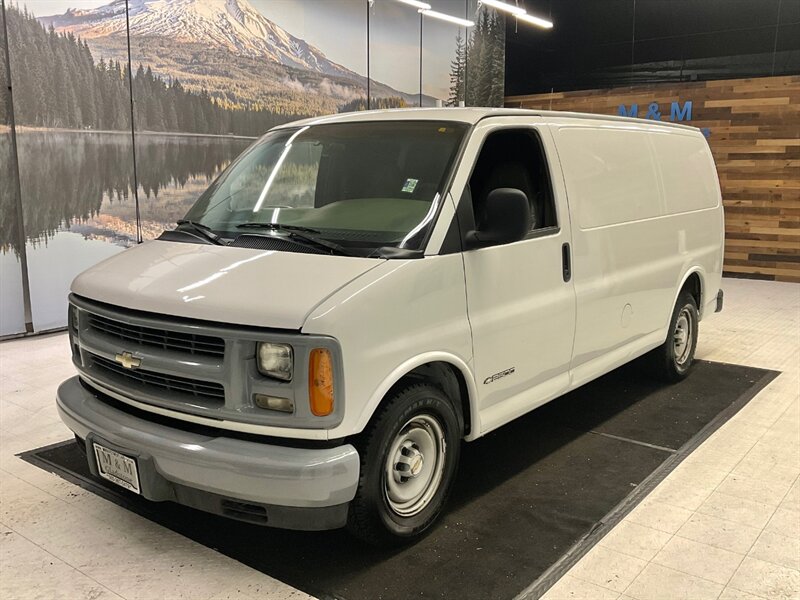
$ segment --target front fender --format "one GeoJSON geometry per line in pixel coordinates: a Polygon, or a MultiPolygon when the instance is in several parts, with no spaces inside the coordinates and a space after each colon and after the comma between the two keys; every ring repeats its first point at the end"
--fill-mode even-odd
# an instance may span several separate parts
{"type": "Polygon", "coordinates": [[[477,388],[471,366],[462,358],[450,353],[442,352],[428,352],[414,357],[397,366],[380,384],[371,395],[358,420],[356,426],[359,432],[365,428],[391,388],[404,377],[415,369],[426,364],[437,362],[449,363],[461,373],[465,380],[468,394],[469,416],[471,427],[470,434],[465,438],[468,442],[479,436],[481,430],[480,417],[477,401],[477,388]]]}

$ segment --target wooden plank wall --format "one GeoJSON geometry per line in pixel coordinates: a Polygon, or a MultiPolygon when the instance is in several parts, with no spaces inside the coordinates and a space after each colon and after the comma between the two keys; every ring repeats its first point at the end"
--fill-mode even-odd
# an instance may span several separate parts
{"type": "Polygon", "coordinates": [[[645,117],[651,104],[658,103],[662,121],[670,120],[670,103],[692,101],[692,120],[686,124],[709,129],[709,143],[716,161],[725,206],[726,234],[725,271],[726,275],[783,281],[800,282],[800,75],[686,83],[674,83],[645,86],[509,97],[505,99],[506,107],[564,110],[617,115],[620,105],[638,104],[640,117],[645,117]]]}

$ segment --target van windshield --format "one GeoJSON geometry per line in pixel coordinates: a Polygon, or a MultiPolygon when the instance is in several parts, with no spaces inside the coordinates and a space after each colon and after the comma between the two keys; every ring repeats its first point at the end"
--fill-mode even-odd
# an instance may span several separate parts
{"type": "Polygon", "coordinates": [[[467,127],[462,123],[431,121],[376,122],[328,124],[276,130],[258,140],[225,170],[188,212],[186,219],[209,229],[224,238],[234,238],[242,234],[289,235],[293,232],[330,242],[352,254],[367,256],[384,247],[419,250],[436,215],[446,180],[467,127]]]}

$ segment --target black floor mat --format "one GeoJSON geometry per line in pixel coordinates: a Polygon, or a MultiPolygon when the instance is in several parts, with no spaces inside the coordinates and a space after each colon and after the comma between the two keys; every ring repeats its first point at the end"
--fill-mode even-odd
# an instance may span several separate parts
{"type": "Polygon", "coordinates": [[[431,533],[412,547],[380,552],[352,540],[341,531],[314,533],[281,531],[239,523],[169,503],[153,503],[90,477],[83,454],[74,443],[63,443],[22,454],[23,458],[73,481],[163,525],[280,580],[322,598],[368,599],[383,598],[513,598],[546,572],[572,547],[598,527],[599,521],[643,484],[652,486],[687,453],[742,406],[777,374],[768,370],[700,361],[687,381],[671,386],[658,385],[640,376],[636,364],[624,367],[555,401],[478,440],[465,445],[455,488],[443,518],[431,533]]]}

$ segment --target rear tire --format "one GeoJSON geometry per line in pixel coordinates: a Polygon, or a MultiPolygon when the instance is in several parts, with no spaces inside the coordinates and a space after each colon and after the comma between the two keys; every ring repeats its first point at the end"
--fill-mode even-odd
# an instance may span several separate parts
{"type": "Polygon", "coordinates": [[[349,510],[347,527],[351,534],[372,545],[394,545],[417,538],[431,526],[438,517],[452,486],[460,453],[461,428],[452,403],[439,388],[426,384],[411,384],[393,393],[362,435],[358,446],[361,463],[358,490],[349,510]]]}
{"type": "Polygon", "coordinates": [[[694,358],[697,343],[698,331],[698,311],[694,297],[686,291],[682,291],[675,306],[670,323],[668,336],[663,344],[649,353],[645,357],[649,370],[655,378],[668,382],[677,382],[683,379],[689,374],[694,358]]]}

